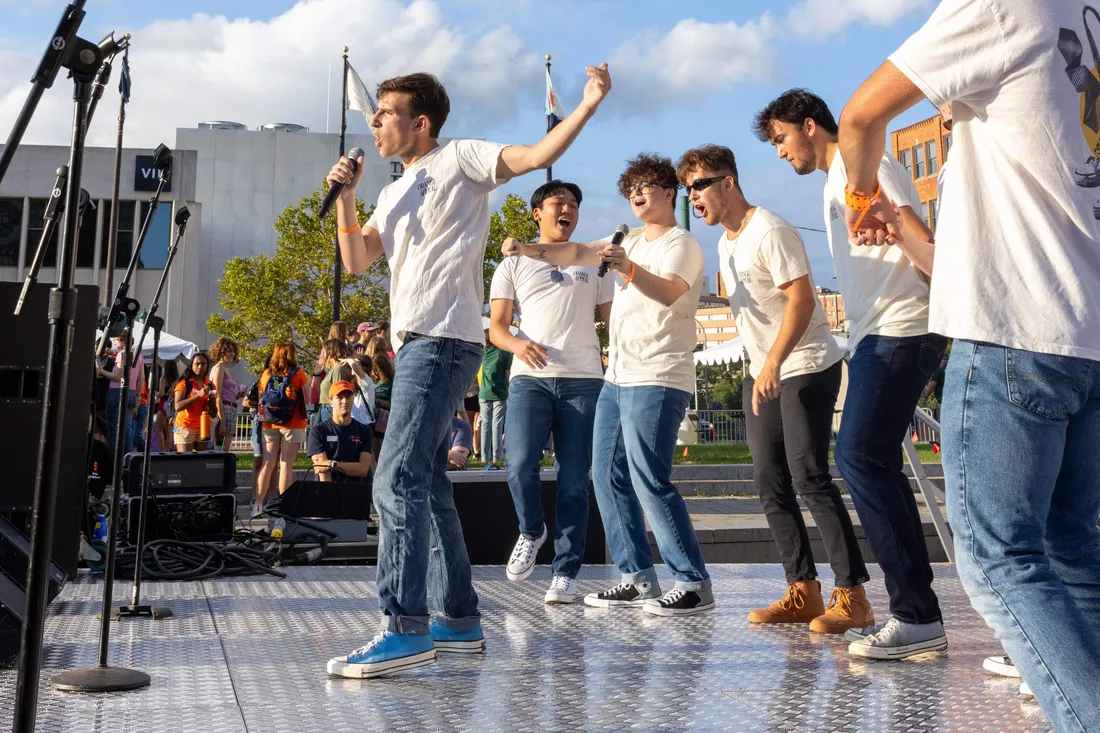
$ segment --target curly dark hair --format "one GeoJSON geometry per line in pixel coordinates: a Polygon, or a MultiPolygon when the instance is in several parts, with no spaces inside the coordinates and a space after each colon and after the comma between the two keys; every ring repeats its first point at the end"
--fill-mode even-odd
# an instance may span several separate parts
{"type": "Polygon", "coordinates": [[[237,343],[233,340],[226,337],[219,337],[208,350],[208,354],[211,362],[215,365],[222,361],[222,359],[230,350],[239,356],[240,351],[237,343]]]}
{"type": "MultiPolygon", "coordinates": [[[[642,153],[627,162],[627,167],[618,180],[618,192],[625,198],[629,198],[631,189],[639,185],[651,184],[678,191],[680,185],[671,159],[657,154],[642,153]]],[[[671,205],[675,206],[675,196],[671,205]]]]}
{"type": "Polygon", "coordinates": [[[434,139],[439,136],[441,128],[448,118],[450,110],[450,102],[445,88],[438,78],[428,73],[415,73],[393,78],[382,82],[377,88],[377,96],[380,100],[385,94],[402,93],[408,101],[410,114],[414,117],[425,115],[429,121],[429,136],[434,139]]]}
{"type": "Polygon", "coordinates": [[[838,126],[835,118],[822,98],[805,88],[793,88],[780,95],[756,115],[753,124],[753,132],[761,142],[772,142],[774,122],[782,122],[800,125],[807,119],[813,119],[817,126],[832,134],[837,134],[838,126]]]}

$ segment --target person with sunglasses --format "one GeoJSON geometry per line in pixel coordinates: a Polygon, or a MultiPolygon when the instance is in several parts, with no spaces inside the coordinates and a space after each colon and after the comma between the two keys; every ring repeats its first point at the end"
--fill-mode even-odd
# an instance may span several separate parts
{"type": "Polygon", "coordinates": [[[530,257],[558,267],[607,263],[623,283],[614,298],[609,328],[610,342],[608,367],[596,409],[593,445],[593,483],[613,561],[622,574],[622,581],[607,591],[585,595],[584,604],[597,607],[637,607],[656,616],[683,616],[715,609],[711,583],[687,508],[671,478],[672,460],[679,428],[696,385],[692,353],[696,344],[695,317],[704,269],[703,253],[695,237],[676,225],[675,206],[679,185],[671,159],[643,153],[630,161],[617,186],[643,225],[630,231],[619,246],[606,241],[588,244],[570,242],[523,244],[509,237],[504,244],[504,254],[530,257]],[[654,533],[660,554],[675,579],[675,587],[662,596],[646,531],[646,519],[654,533]]]}
{"type": "Polygon", "coordinates": [[[842,379],[842,351],[830,333],[828,321],[818,299],[805,246],[796,229],[772,211],[749,204],[742,192],[734,154],[727,146],[707,145],[687,151],[678,162],[678,174],[696,211],[707,224],[724,228],[718,246],[720,269],[749,359],[749,376],[743,385],[743,402],[755,482],[765,514],[786,573],[787,591],[780,600],[749,613],[748,621],[761,624],[807,624],[812,632],[840,634],[875,623],[863,586],[869,578],[849,514],[829,471],[829,455],[834,411],[842,379]],[[797,498],[801,496],[816,522],[835,577],[835,588],[826,609],[807,530],[797,498]]]}
{"type": "MultiPolygon", "coordinates": [[[[539,460],[552,433],[558,456],[553,575],[545,603],[572,603],[577,597],[576,578],[584,556],[589,504],[588,488],[592,454],[592,436],[596,405],[604,381],[595,317],[597,307],[604,322],[609,324],[614,288],[613,277],[599,278],[597,265],[557,266],[527,258],[508,257],[496,268],[490,290],[490,338],[493,343],[514,354],[508,398],[508,425],[505,437],[508,480],[518,516],[520,534],[506,569],[507,579],[521,582],[533,573],[535,559],[548,534],[543,510],[539,460]],[[519,330],[514,336],[509,329],[514,315],[519,318],[519,330]]],[[[568,242],[577,225],[582,193],[577,185],[555,179],[535,189],[530,202],[533,217],[539,227],[539,242],[548,243],[568,242]]]]}
{"type": "Polygon", "coordinates": [[[805,89],[792,89],[779,96],[755,117],[754,130],[760,141],[773,143],[779,155],[801,176],[820,171],[826,175],[823,210],[829,246],[849,325],[848,343],[850,388],[846,394],[843,417],[835,448],[835,461],[866,531],[867,539],[884,574],[891,616],[881,628],[853,629],[846,633],[852,655],[881,659],[903,659],[948,647],[941,611],[933,586],[933,573],[916,501],[897,446],[907,438],[919,398],[946,352],[946,337],[929,331],[930,280],[935,249],[932,235],[919,214],[923,207],[909,171],[889,154],[880,154],[876,170],[882,193],[896,208],[907,235],[892,246],[869,247],[850,242],[845,219],[848,170],[839,152],[838,126],[825,101],[805,89]]]}

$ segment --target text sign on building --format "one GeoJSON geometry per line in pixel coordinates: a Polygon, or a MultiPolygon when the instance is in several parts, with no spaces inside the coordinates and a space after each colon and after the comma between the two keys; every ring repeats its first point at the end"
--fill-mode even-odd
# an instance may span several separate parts
{"type": "MultiPolygon", "coordinates": [[[[135,174],[133,187],[135,191],[154,191],[157,189],[160,176],[160,171],[156,168],[153,155],[137,155],[135,161],[135,174]]],[[[171,179],[169,179],[165,186],[164,191],[171,191],[171,179]]]]}

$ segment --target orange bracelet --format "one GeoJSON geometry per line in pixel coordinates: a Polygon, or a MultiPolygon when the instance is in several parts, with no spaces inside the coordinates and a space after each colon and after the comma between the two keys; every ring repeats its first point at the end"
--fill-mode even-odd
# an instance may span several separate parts
{"type": "Polygon", "coordinates": [[[861,213],[852,229],[857,231],[859,227],[874,201],[881,195],[881,185],[876,185],[875,192],[870,196],[863,196],[852,192],[845,188],[845,202],[848,207],[861,213]]]}
{"type": "Polygon", "coordinates": [[[634,278],[636,274],[636,264],[633,262],[631,262],[631,270],[629,275],[620,290],[625,290],[627,286],[631,283],[634,278]]]}
{"type": "Polygon", "coordinates": [[[347,229],[338,227],[338,232],[345,234],[349,234],[359,230],[362,227],[357,223],[354,227],[347,229]]]}

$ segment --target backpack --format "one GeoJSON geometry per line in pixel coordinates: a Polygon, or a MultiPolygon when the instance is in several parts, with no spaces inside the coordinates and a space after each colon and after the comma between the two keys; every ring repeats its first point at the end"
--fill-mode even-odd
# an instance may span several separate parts
{"type": "Polygon", "coordinates": [[[268,371],[268,379],[260,397],[260,408],[263,421],[279,426],[284,426],[290,423],[294,418],[295,412],[302,397],[300,390],[293,390],[294,397],[287,394],[292,391],[291,385],[294,377],[299,367],[294,367],[285,375],[279,376],[268,371]]]}

